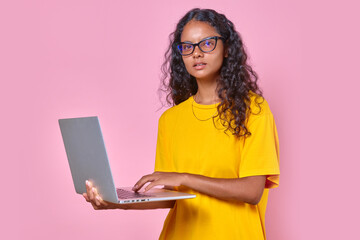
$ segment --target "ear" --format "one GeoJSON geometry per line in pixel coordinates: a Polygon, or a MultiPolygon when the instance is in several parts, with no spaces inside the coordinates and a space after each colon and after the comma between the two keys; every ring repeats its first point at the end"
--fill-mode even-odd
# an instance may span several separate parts
{"type": "Polygon", "coordinates": [[[228,50],[227,46],[224,50],[224,58],[227,58],[228,56],[228,50]]]}

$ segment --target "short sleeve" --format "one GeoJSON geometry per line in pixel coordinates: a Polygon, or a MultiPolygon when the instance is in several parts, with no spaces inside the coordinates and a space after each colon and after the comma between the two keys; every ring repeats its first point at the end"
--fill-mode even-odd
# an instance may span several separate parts
{"type": "Polygon", "coordinates": [[[251,136],[245,138],[242,151],[241,152],[241,160],[239,168],[239,178],[244,177],[260,175],[267,175],[266,179],[265,188],[273,188],[278,187],[280,171],[279,166],[279,145],[277,131],[273,116],[271,112],[267,112],[267,113],[257,116],[249,122],[248,129],[251,133],[251,136]]]}
{"type": "Polygon", "coordinates": [[[159,118],[158,127],[157,142],[156,146],[155,167],[154,171],[171,171],[171,167],[169,153],[169,140],[166,134],[167,130],[166,129],[165,114],[164,114],[159,118]]]}

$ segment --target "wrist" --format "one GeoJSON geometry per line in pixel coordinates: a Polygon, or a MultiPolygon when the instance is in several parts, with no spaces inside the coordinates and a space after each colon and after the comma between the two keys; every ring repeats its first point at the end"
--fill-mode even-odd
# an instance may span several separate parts
{"type": "Polygon", "coordinates": [[[188,186],[189,180],[190,182],[191,174],[185,173],[181,173],[182,177],[181,185],[186,186],[188,186]]]}

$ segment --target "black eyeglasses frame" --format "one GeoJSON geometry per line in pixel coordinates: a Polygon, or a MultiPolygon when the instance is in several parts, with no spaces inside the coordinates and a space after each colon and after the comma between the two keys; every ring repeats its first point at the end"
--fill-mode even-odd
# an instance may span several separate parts
{"type": "Polygon", "coordinates": [[[197,45],[202,52],[206,53],[214,51],[216,48],[218,39],[220,39],[224,42],[225,42],[225,38],[220,36],[214,36],[212,37],[208,37],[204,39],[203,39],[197,43],[185,42],[181,42],[176,45],[179,52],[182,56],[186,56],[191,55],[194,51],[197,45]],[[203,51],[200,46],[201,43],[210,39],[215,39],[215,44],[214,49],[213,49],[209,51],[203,51]],[[180,47],[183,44],[188,44],[193,46],[192,52],[188,54],[182,54],[180,47]]]}

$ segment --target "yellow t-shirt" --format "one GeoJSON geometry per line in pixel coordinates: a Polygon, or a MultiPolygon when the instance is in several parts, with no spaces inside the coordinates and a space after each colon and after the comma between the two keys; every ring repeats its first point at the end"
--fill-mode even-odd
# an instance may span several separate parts
{"type": "MultiPolygon", "coordinates": [[[[178,200],[174,206],[169,212],[164,224],[160,239],[170,240],[175,239],[188,240],[192,239],[196,240],[227,239],[261,240],[266,239],[265,230],[265,212],[267,203],[269,188],[277,187],[279,183],[279,148],[277,132],[273,116],[266,101],[261,104],[261,113],[257,115],[250,115],[247,126],[251,133],[251,137],[238,139],[229,132],[224,133],[224,129],[219,127],[218,121],[215,120],[216,128],[213,121],[209,118],[216,113],[218,104],[208,105],[197,104],[192,97],[185,101],[165,111],[159,119],[158,134],[156,153],[155,171],[174,172],[184,172],[192,174],[198,174],[214,178],[239,178],[257,175],[267,175],[265,189],[260,202],[256,205],[240,202],[233,202],[221,200],[192,190],[183,186],[179,187],[179,191],[196,194],[196,199],[178,200]]],[[[258,108],[254,104],[253,96],[251,106],[253,112],[258,113],[258,108]]]]}

